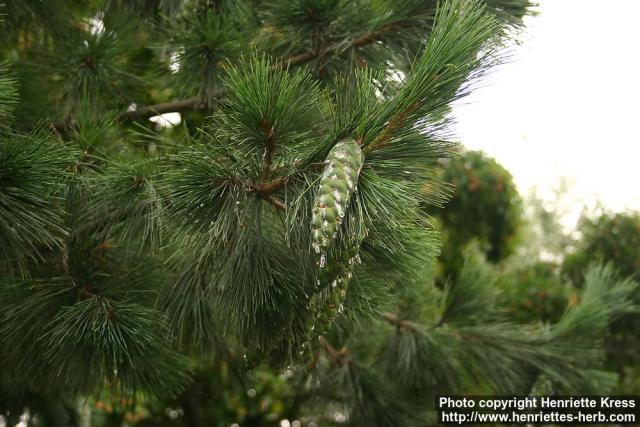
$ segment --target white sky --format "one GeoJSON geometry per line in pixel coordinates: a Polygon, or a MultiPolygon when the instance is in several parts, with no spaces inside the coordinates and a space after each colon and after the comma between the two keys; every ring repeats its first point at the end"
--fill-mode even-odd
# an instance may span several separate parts
{"type": "Polygon", "coordinates": [[[598,199],[611,210],[640,209],[640,26],[637,21],[640,14],[640,0],[539,0],[538,15],[527,19],[522,44],[514,46],[512,59],[493,73],[479,89],[455,108],[454,115],[458,121],[457,132],[461,142],[469,148],[483,150],[495,158],[513,174],[521,193],[525,194],[535,186],[545,195],[565,176],[573,183],[571,197],[592,206],[598,199]]]}

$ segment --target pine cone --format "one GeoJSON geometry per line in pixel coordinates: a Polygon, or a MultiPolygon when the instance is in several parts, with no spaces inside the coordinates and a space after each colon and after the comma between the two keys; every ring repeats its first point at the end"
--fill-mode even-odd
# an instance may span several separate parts
{"type": "Polygon", "coordinates": [[[320,267],[317,279],[317,283],[320,290],[327,289],[326,299],[319,303],[317,323],[320,329],[320,333],[327,331],[339,313],[342,312],[348,289],[348,285],[351,280],[355,266],[361,262],[359,254],[361,239],[359,239],[347,248],[335,254],[325,266],[320,267]]]}
{"type": "Polygon", "coordinates": [[[315,253],[319,255],[318,264],[318,274],[316,279],[317,291],[325,291],[324,296],[318,295],[318,305],[317,334],[326,331],[342,308],[355,264],[359,262],[359,250],[362,236],[357,237],[345,247],[330,251],[357,185],[358,178],[364,162],[364,154],[354,139],[346,139],[337,143],[328,154],[316,197],[312,217],[312,246],[315,253]]]}
{"type": "Polygon", "coordinates": [[[364,162],[364,155],[359,145],[352,139],[346,139],[337,143],[329,153],[325,161],[326,165],[321,178],[319,188],[315,200],[312,218],[312,246],[316,254],[320,255],[320,268],[324,267],[328,250],[335,237],[345,215],[351,198],[356,188],[358,178],[364,162]]]}

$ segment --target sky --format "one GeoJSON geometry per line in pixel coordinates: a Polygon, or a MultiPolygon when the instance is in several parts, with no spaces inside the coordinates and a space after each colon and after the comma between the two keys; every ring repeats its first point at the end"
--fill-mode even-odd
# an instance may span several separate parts
{"type": "Polygon", "coordinates": [[[520,43],[512,47],[509,62],[499,67],[483,82],[481,87],[455,107],[454,116],[457,120],[457,135],[466,148],[484,150],[511,172],[521,193],[526,194],[535,187],[543,197],[548,197],[564,178],[571,188],[567,198],[573,205],[574,214],[580,211],[583,205],[592,206],[598,201],[610,210],[640,209],[640,26],[637,22],[640,11],[640,0],[539,0],[538,15],[526,18],[526,28],[520,36],[520,43]]]}

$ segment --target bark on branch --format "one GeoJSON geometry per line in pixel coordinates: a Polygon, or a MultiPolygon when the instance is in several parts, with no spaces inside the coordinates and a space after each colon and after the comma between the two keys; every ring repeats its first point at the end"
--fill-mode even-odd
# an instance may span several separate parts
{"type": "MultiPolygon", "coordinates": [[[[207,104],[196,98],[192,98],[188,99],[172,101],[138,108],[133,110],[120,113],[117,117],[116,121],[135,120],[145,119],[157,115],[173,112],[195,111],[207,109],[207,104]]],[[[217,95],[221,97],[225,95],[223,91],[220,91],[217,95]]]]}

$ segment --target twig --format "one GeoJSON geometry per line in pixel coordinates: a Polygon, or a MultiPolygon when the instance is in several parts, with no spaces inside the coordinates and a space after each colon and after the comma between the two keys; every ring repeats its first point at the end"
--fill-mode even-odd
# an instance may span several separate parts
{"type": "MultiPolygon", "coordinates": [[[[337,51],[344,47],[344,45],[341,41],[330,45],[324,48],[311,51],[305,52],[286,58],[278,63],[277,66],[297,66],[311,61],[328,53],[337,51]]],[[[399,22],[385,26],[378,30],[369,32],[366,33],[353,39],[349,45],[349,48],[354,49],[373,43],[381,36],[402,26],[402,22],[399,22]]]]}
{"type": "Polygon", "coordinates": [[[267,195],[262,197],[262,198],[270,203],[279,210],[284,211],[286,211],[286,206],[284,202],[278,198],[270,194],[267,195]]]}
{"type": "Polygon", "coordinates": [[[286,184],[288,180],[288,177],[284,177],[269,182],[249,183],[244,183],[240,180],[234,180],[235,183],[243,186],[264,200],[266,200],[279,210],[286,211],[286,205],[282,200],[274,196],[273,193],[283,188],[286,184]]]}
{"type": "Polygon", "coordinates": [[[417,330],[418,326],[410,321],[404,320],[395,315],[391,313],[384,313],[381,315],[382,319],[395,326],[399,331],[406,330],[417,330]]]}
{"type": "MultiPolygon", "coordinates": [[[[188,98],[190,99],[172,101],[138,108],[134,110],[123,112],[116,117],[116,121],[135,120],[144,119],[153,116],[173,112],[195,111],[208,109],[208,105],[199,98],[188,98]]],[[[218,99],[223,97],[227,94],[225,90],[218,90],[213,96],[214,99],[218,99]]]]}
{"type": "Polygon", "coordinates": [[[371,144],[364,149],[365,154],[377,149],[384,147],[389,141],[393,135],[394,132],[403,125],[409,115],[413,113],[417,109],[418,105],[414,104],[402,111],[391,119],[381,132],[371,144]]]}
{"type": "Polygon", "coordinates": [[[325,338],[321,336],[318,338],[321,346],[330,357],[337,365],[342,366],[346,362],[347,364],[351,364],[351,360],[346,360],[345,356],[347,355],[348,351],[344,346],[341,350],[337,350],[330,344],[324,339],[325,338]]]}
{"type": "Polygon", "coordinates": [[[264,129],[266,138],[265,145],[265,152],[264,161],[265,165],[262,177],[263,182],[267,181],[271,176],[273,168],[273,158],[275,153],[276,145],[275,143],[276,137],[273,126],[268,123],[265,120],[262,125],[264,129]]]}
{"type": "Polygon", "coordinates": [[[283,188],[288,181],[288,177],[282,178],[267,182],[258,183],[252,186],[251,190],[257,193],[262,195],[266,195],[271,194],[283,188]]]}

